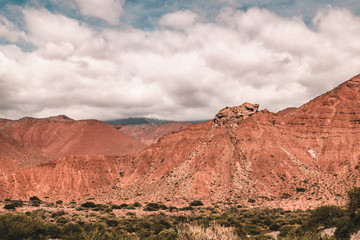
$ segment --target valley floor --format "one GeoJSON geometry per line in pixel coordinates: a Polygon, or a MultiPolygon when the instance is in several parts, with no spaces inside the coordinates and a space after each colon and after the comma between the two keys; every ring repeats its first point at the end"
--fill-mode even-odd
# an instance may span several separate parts
{"type": "Polygon", "coordinates": [[[60,200],[55,203],[50,203],[34,196],[28,201],[20,201],[7,199],[0,204],[0,239],[149,239],[191,239],[195,240],[216,239],[222,240],[241,239],[349,239],[351,234],[359,230],[359,214],[351,215],[350,204],[344,207],[332,206],[324,206],[305,211],[301,210],[292,211],[279,208],[247,208],[239,205],[235,206],[215,205],[208,207],[204,207],[201,201],[193,201],[188,206],[180,208],[162,203],[125,203],[118,205],[109,203],[105,204],[99,204],[89,201],[78,203],[74,200],[66,203],[60,200]]]}

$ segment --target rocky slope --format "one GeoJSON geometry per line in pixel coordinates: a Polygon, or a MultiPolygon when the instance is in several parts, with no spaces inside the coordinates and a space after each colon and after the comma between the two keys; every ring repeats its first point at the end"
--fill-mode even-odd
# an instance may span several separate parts
{"type": "Polygon", "coordinates": [[[23,197],[30,194],[43,196],[62,198],[77,197],[81,198],[94,197],[99,200],[112,201],[138,200],[143,201],[167,201],[177,204],[184,204],[195,199],[201,200],[208,204],[217,202],[258,206],[266,206],[290,208],[302,208],[313,207],[321,204],[340,203],[344,202],[344,194],[349,187],[360,184],[360,76],[356,76],[343,84],[296,109],[287,109],[276,114],[266,110],[257,111],[259,105],[246,103],[242,106],[223,109],[216,116],[213,121],[192,125],[181,131],[161,137],[158,142],[138,153],[122,157],[82,156],[59,159],[55,165],[47,164],[20,171],[7,176],[2,181],[2,197],[23,197]]]}

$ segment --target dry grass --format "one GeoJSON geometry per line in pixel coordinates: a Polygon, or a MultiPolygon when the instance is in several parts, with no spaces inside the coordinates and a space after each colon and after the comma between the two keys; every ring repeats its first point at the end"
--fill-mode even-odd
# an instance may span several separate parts
{"type": "Polygon", "coordinates": [[[185,240],[236,240],[240,239],[235,233],[235,229],[232,227],[226,227],[216,224],[210,224],[210,226],[206,228],[202,226],[196,225],[187,224],[183,224],[178,226],[178,239],[185,240]]]}

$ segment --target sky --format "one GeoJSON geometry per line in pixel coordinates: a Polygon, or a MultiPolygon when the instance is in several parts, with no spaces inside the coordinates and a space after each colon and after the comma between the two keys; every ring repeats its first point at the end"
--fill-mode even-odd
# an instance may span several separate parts
{"type": "Polygon", "coordinates": [[[95,119],[106,120],[130,117],[148,117],[172,120],[190,120],[211,119],[221,109],[227,106],[237,106],[245,102],[260,104],[260,108],[275,112],[288,107],[298,107],[315,97],[335,87],[360,72],[360,0],[332,0],[328,1],[292,0],[140,0],[0,0],[0,118],[17,119],[27,116],[40,118],[63,114],[75,119],[95,119]]]}

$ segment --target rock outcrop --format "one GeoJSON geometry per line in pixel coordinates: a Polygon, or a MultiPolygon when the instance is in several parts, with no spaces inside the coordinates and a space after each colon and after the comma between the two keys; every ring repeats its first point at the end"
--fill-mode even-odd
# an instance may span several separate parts
{"type": "Polygon", "coordinates": [[[258,104],[254,104],[248,103],[246,102],[239,106],[233,107],[227,107],[223,109],[222,109],[218,112],[213,120],[215,124],[219,126],[224,125],[228,126],[229,127],[234,127],[239,125],[240,121],[241,121],[252,115],[258,111],[259,106],[258,104]]]}

